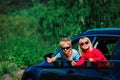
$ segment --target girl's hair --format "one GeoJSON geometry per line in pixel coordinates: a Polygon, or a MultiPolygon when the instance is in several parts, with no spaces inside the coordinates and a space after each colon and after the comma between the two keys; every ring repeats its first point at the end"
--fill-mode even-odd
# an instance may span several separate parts
{"type": "Polygon", "coordinates": [[[79,55],[80,53],[81,57],[84,52],[85,51],[81,48],[80,43],[81,41],[86,40],[88,41],[90,46],[89,47],[90,51],[91,51],[93,47],[91,42],[89,38],[87,37],[83,37],[79,39],[78,49],[79,55]]]}
{"type": "Polygon", "coordinates": [[[66,42],[69,46],[73,45],[71,43],[71,40],[68,38],[62,38],[62,39],[59,43],[60,46],[64,45],[66,42]]]}

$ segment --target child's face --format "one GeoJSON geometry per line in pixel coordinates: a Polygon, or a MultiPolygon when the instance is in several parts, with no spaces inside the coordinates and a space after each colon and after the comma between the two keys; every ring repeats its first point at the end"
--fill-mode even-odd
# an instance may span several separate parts
{"type": "Polygon", "coordinates": [[[85,50],[89,48],[90,44],[90,42],[88,40],[84,39],[83,38],[80,42],[80,44],[81,48],[85,50]]]}
{"type": "Polygon", "coordinates": [[[66,43],[65,44],[61,46],[62,50],[63,50],[64,54],[69,54],[70,52],[71,46],[66,43]]]}

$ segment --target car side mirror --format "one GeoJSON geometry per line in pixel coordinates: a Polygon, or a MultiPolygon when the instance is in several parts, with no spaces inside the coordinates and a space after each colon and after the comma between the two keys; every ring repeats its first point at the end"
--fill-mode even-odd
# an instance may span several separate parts
{"type": "Polygon", "coordinates": [[[46,60],[46,57],[50,57],[51,58],[53,54],[54,53],[46,53],[48,54],[44,55],[44,60],[46,60]]]}

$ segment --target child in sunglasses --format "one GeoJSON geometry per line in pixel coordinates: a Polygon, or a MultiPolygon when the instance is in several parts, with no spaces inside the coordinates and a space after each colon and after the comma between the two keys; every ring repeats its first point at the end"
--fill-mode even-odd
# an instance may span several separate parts
{"type": "Polygon", "coordinates": [[[98,67],[101,67],[106,65],[107,64],[106,60],[107,60],[101,51],[95,48],[94,49],[89,38],[87,37],[82,37],[84,38],[80,38],[79,41],[79,47],[78,45],[79,52],[81,56],[80,60],[76,62],[74,61],[71,62],[71,65],[74,66],[79,66],[83,65],[85,60],[88,60],[89,62],[93,62],[97,64],[98,67]]]}
{"type": "Polygon", "coordinates": [[[57,55],[51,58],[47,57],[46,58],[47,62],[50,63],[55,61],[59,58],[66,59],[64,60],[72,61],[73,60],[78,61],[80,56],[78,52],[76,51],[78,50],[72,49],[72,45],[71,40],[67,38],[63,38],[59,43],[60,46],[62,50],[58,53],[57,54],[57,55]]]}

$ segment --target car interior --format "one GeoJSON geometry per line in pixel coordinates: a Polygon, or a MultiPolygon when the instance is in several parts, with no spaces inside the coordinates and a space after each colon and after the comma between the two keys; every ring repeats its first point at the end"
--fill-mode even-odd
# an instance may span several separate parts
{"type": "Polygon", "coordinates": [[[107,45],[108,45],[106,41],[104,40],[99,40],[98,44],[96,48],[100,50],[106,57],[109,61],[111,58],[111,54],[109,54],[109,51],[107,45]]]}
{"type": "Polygon", "coordinates": [[[116,43],[115,47],[114,48],[114,52],[113,50],[115,58],[119,60],[120,58],[120,37],[116,43]]]}
{"type": "Polygon", "coordinates": [[[96,48],[97,48],[105,55],[108,60],[111,60],[114,55],[114,50],[117,42],[119,38],[115,37],[99,37],[101,38],[97,39],[96,43],[97,41],[97,45],[96,48]]]}

